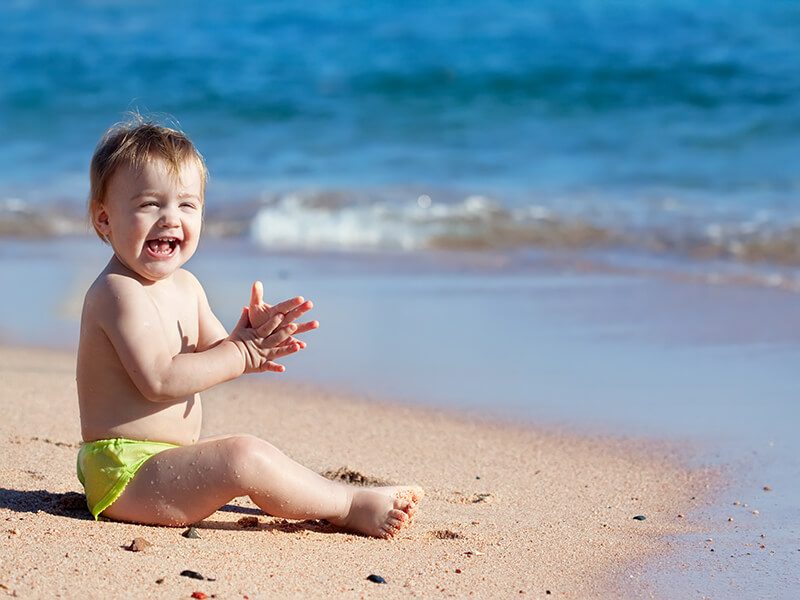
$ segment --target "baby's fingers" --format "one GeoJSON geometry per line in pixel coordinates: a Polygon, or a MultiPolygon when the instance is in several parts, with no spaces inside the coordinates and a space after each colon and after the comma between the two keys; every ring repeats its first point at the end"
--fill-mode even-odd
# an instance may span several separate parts
{"type": "MultiPolygon", "coordinates": [[[[298,296],[279,303],[273,306],[271,309],[282,313],[287,313],[296,309],[302,305],[307,304],[305,300],[302,296],[298,296]]],[[[303,311],[304,312],[310,309],[310,307],[303,311]]]]}
{"type": "Polygon", "coordinates": [[[261,337],[265,338],[273,334],[283,321],[285,315],[278,313],[273,316],[256,330],[256,333],[261,337]]]}
{"type": "Polygon", "coordinates": [[[296,340],[286,342],[274,348],[271,352],[271,358],[280,358],[297,352],[305,347],[303,343],[296,340]]]}
{"type": "Polygon", "coordinates": [[[290,324],[278,329],[264,340],[264,346],[274,348],[280,345],[291,337],[298,327],[294,324],[290,324]]]}
{"type": "Polygon", "coordinates": [[[313,308],[313,301],[308,300],[296,307],[294,307],[285,312],[287,322],[292,322],[313,308]]]}
{"type": "Polygon", "coordinates": [[[285,346],[293,344],[298,344],[302,350],[307,347],[306,342],[300,340],[292,336],[278,346],[279,347],[285,346]]]}
{"type": "Polygon", "coordinates": [[[262,368],[262,371],[283,372],[285,371],[285,367],[279,364],[272,361],[268,361],[262,368]]]}
{"type": "Polygon", "coordinates": [[[252,307],[263,306],[267,309],[269,309],[271,305],[263,303],[263,284],[259,281],[255,281],[251,287],[250,306],[252,307]]]}
{"type": "Polygon", "coordinates": [[[319,322],[315,320],[299,324],[298,325],[298,330],[294,333],[304,333],[311,330],[315,329],[319,327],[319,322]]]}

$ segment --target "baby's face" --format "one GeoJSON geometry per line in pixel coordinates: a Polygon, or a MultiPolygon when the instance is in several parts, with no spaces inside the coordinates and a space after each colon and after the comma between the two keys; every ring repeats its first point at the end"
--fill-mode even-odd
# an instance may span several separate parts
{"type": "Polygon", "coordinates": [[[162,160],[155,160],[147,163],[141,171],[126,167],[120,168],[110,179],[103,205],[95,211],[95,221],[101,231],[108,239],[117,257],[124,265],[147,280],[156,281],[168,278],[192,256],[197,248],[202,222],[202,181],[199,168],[189,161],[183,166],[177,176],[170,172],[162,160]]]}

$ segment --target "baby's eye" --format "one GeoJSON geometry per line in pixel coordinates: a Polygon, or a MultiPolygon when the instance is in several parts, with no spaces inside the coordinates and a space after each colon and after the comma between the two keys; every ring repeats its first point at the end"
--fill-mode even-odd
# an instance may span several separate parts
{"type": "Polygon", "coordinates": [[[157,202],[153,201],[144,201],[146,202],[142,202],[140,205],[141,208],[152,206],[156,206],[158,205],[157,202]]]}
{"type": "Polygon", "coordinates": [[[181,209],[182,208],[186,208],[191,209],[193,210],[197,208],[196,204],[191,202],[184,202],[180,204],[181,209]]]}

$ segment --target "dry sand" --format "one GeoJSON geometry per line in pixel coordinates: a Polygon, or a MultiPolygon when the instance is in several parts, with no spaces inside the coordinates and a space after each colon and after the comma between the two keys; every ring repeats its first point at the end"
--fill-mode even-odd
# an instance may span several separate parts
{"type": "Polygon", "coordinates": [[[185,539],[179,530],[92,520],[75,493],[82,491],[74,473],[80,437],[72,355],[9,347],[0,350],[0,524],[0,592],[21,597],[111,598],[122,596],[188,598],[196,591],[216,598],[312,597],[490,597],[565,598],[649,596],[650,592],[637,575],[653,558],[670,556],[677,534],[688,532],[708,490],[709,474],[687,469],[666,447],[646,442],[582,436],[466,418],[438,411],[389,405],[281,382],[274,375],[227,384],[204,394],[204,435],[245,431],[266,438],[295,459],[320,472],[346,467],[354,473],[395,483],[418,483],[428,491],[412,526],[390,542],[341,533],[320,522],[290,522],[262,515],[246,498],[238,499],[199,525],[200,539],[185,539]],[[122,548],[139,536],[153,544],[141,553],[122,548]],[[245,516],[258,516],[258,527],[243,527],[236,522],[245,516]],[[211,579],[198,580],[179,575],[187,568],[211,579]],[[371,573],[385,577],[386,585],[366,580],[371,573]]]}

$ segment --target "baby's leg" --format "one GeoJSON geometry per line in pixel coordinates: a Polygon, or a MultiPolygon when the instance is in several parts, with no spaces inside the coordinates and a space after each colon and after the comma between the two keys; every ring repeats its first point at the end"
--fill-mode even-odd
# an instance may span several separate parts
{"type": "Polygon", "coordinates": [[[201,521],[236,496],[248,495],[263,510],[271,515],[293,519],[324,518],[335,524],[370,535],[382,537],[391,535],[407,523],[422,492],[413,488],[357,488],[328,480],[290,459],[270,444],[255,437],[243,435],[226,437],[164,451],[148,460],[129,484],[122,496],[102,514],[113,519],[160,525],[180,525],[201,521]]]}

